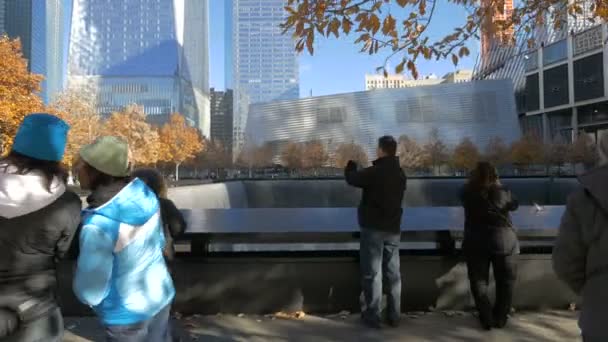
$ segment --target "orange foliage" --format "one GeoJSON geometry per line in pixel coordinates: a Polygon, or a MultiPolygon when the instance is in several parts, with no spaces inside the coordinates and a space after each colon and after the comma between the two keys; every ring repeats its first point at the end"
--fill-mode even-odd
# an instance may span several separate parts
{"type": "Polygon", "coordinates": [[[8,153],[17,129],[24,117],[29,113],[42,111],[43,107],[42,101],[36,93],[40,91],[40,83],[44,77],[39,75],[31,74],[27,68],[27,61],[22,57],[20,40],[11,40],[5,36],[0,38],[0,154],[8,153]]]}
{"type": "Polygon", "coordinates": [[[61,93],[53,102],[50,106],[49,110],[65,120],[70,126],[65,156],[63,161],[68,166],[72,166],[81,147],[91,142],[101,134],[101,120],[95,109],[94,97],[92,94],[79,90],[73,89],[61,93]]]}
{"type": "Polygon", "coordinates": [[[203,142],[196,128],[188,126],[183,116],[177,113],[175,113],[170,116],[169,122],[162,126],[160,130],[160,135],[161,153],[160,157],[162,161],[173,163],[179,165],[188,160],[194,158],[197,154],[203,150],[203,142]]]}
{"type": "Polygon", "coordinates": [[[154,164],[159,160],[160,154],[160,141],[158,132],[145,121],[145,114],[142,107],[135,105],[130,105],[121,111],[113,113],[105,123],[102,131],[104,135],[111,135],[121,137],[128,142],[131,154],[131,160],[134,165],[147,165],[154,164]]]}

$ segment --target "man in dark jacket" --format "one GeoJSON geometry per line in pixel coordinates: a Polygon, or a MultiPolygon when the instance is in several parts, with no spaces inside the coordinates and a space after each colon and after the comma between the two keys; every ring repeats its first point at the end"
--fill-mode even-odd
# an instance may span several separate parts
{"type": "Polygon", "coordinates": [[[399,253],[401,217],[403,212],[402,202],[406,186],[406,176],[400,167],[399,160],[396,156],[397,143],[393,137],[385,136],[378,140],[378,159],[373,162],[373,166],[357,171],[357,164],[350,160],[345,170],[347,184],[364,189],[358,212],[359,224],[361,228],[360,257],[360,265],[363,291],[365,299],[365,308],[362,313],[363,322],[370,327],[380,328],[380,321],[382,292],[383,286],[382,282],[383,278],[388,282],[385,286],[388,292],[387,310],[389,326],[398,326],[400,318],[401,288],[400,260],[399,253]]]}
{"type": "MultiPolygon", "coordinates": [[[[608,312],[608,259],[608,165],[604,159],[602,166],[591,171],[579,178],[581,187],[570,195],[561,223],[559,232],[553,252],[553,267],[557,276],[567,284],[571,290],[582,298],[582,309],[579,320],[579,324],[585,342],[608,341],[608,328],[606,324],[606,316],[608,312]]],[[[600,155],[603,159],[608,155],[608,138],[602,138],[599,145],[600,155]]]]}

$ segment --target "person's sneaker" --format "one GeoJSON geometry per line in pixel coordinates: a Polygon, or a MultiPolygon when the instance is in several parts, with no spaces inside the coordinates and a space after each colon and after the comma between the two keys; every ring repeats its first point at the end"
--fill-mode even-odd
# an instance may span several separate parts
{"type": "Polygon", "coordinates": [[[381,329],[382,327],[379,319],[375,319],[366,317],[362,317],[362,321],[364,325],[370,328],[377,329],[381,329]]]}

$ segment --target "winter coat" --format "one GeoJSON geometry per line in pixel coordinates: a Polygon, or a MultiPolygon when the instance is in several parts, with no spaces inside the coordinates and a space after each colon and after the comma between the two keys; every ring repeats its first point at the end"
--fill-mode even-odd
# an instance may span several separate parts
{"type": "Polygon", "coordinates": [[[89,207],[83,211],[83,221],[79,239],[79,254],[73,287],[76,295],[82,302],[92,307],[105,325],[126,325],[138,323],[150,319],[172,302],[175,292],[162,252],[165,245],[159,202],[153,191],[147,187],[143,181],[136,179],[127,184],[117,183],[96,189],[88,199],[89,207]]]}
{"type": "Polygon", "coordinates": [[[17,314],[25,321],[52,313],[57,308],[56,295],[57,278],[56,273],[56,262],[64,257],[74,236],[80,220],[81,201],[75,193],[66,190],[65,184],[56,178],[49,187],[45,175],[35,170],[24,175],[16,174],[16,168],[5,163],[0,165],[0,299],[1,325],[6,326],[6,322],[13,320],[17,314]]]}
{"type": "Polygon", "coordinates": [[[577,294],[582,296],[582,309],[579,324],[583,334],[595,339],[608,341],[608,326],[606,326],[606,318],[608,314],[608,252],[608,167],[602,167],[594,170],[579,178],[582,188],[570,195],[561,223],[559,233],[553,250],[553,266],[557,276],[561,279],[577,294]]]}
{"type": "Polygon", "coordinates": [[[461,190],[461,199],[465,214],[465,229],[463,250],[468,254],[497,255],[511,255],[519,253],[519,245],[517,237],[511,222],[510,212],[518,209],[518,202],[514,195],[504,186],[493,186],[486,190],[473,189],[468,184],[461,190]]]}
{"type": "Polygon", "coordinates": [[[164,198],[159,198],[161,214],[166,242],[166,246],[164,250],[164,255],[167,260],[172,260],[175,255],[173,240],[183,234],[186,228],[186,223],[182,214],[171,200],[164,198]]]}
{"type": "Polygon", "coordinates": [[[359,224],[361,228],[397,233],[400,232],[401,220],[403,212],[402,203],[407,182],[406,176],[401,168],[397,157],[385,157],[374,161],[373,166],[357,171],[355,163],[349,163],[345,170],[345,177],[348,184],[357,187],[362,188],[363,192],[361,201],[358,210],[358,214],[359,224]]]}

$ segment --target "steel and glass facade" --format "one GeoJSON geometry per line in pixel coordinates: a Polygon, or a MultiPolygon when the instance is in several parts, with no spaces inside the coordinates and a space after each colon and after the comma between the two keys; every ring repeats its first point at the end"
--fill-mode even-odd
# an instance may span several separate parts
{"type": "Polygon", "coordinates": [[[21,40],[23,57],[28,60],[28,68],[33,72],[44,76],[41,86],[41,96],[45,103],[50,102],[57,94],[63,90],[66,82],[67,63],[70,28],[70,20],[72,12],[72,0],[55,0],[37,1],[31,0],[9,1],[0,1],[0,31],[12,38],[17,38],[21,40]]]}
{"type": "Polygon", "coordinates": [[[520,138],[520,129],[516,114],[511,81],[497,80],[397,89],[379,89],[374,91],[360,92],[251,105],[247,129],[247,143],[258,145],[269,143],[273,146],[277,157],[285,143],[319,140],[326,144],[330,152],[341,143],[354,142],[364,147],[369,156],[374,156],[378,137],[387,134],[397,137],[405,134],[421,143],[426,143],[430,132],[437,128],[441,138],[450,148],[460,142],[462,138],[469,137],[479,148],[484,148],[492,137],[500,137],[508,144],[520,138]]]}
{"type": "Polygon", "coordinates": [[[247,118],[248,104],[258,103],[278,100],[295,99],[299,97],[299,68],[293,40],[290,34],[283,34],[280,24],[284,21],[286,15],[284,7],[286,2],[282,0],[229,0],[227,4],[227,23],[226,38],[227,56],[231,60],[225,65],[228,70],[226,84],[234,88],[234,107],[235,111],[234,128],[235,150],[239,149],[243,143],[247,118]]]}
{"type": "Polygon", "coordinates": [[[227,151],[232,152],[233,112],[233,92],[230,88],[225,91],[216,91],[211,87],[211,141],[220,143],[227,151]]]}
{"type": "Polygon", "coordinates": [[[152,121],[160,120],[173,112],[181,112],[190,124],[199,128],[208,136],[209,130],[208,51],[208,24],[207,1],[167,0],[143,0],[121,1],[93,0],[75,0],[71,39],[69,73],[70,84],[74,86],[88,85],[94,87],[98,95],[98,111],[105,115],[132,103],[142,105],[147,116],[157,116],[152,121]]]}

